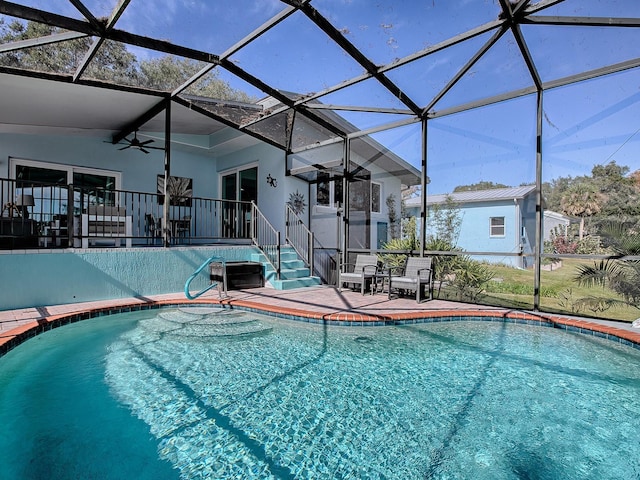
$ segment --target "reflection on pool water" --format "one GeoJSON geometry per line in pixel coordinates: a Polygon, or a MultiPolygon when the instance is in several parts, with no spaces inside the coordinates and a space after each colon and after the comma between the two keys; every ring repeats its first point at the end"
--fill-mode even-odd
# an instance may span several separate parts
{"type": "Polygon", "coordinates": [[[250,313],[205,307],[186,307],[125,314],[82,322],[43,334],[10,352],[0,362],[0,424],[6,425],[0,437],[0,458],[8,478],[188,478],[356,478],[389,479],[440,478],[447,479],[582,478],[605,479],[640,478],[640,352],[609,341],[540,327],[488,322],[451,322],[392,327],[353,328],[315,325],[274,319],[250,313]]]}

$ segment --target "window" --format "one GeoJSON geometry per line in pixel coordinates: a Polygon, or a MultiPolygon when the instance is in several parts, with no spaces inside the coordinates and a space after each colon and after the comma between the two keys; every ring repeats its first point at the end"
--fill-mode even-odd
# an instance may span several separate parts
{"type": "Polygon", "coordinates": [[[490,237],[505,237],[505,217],[490,217],[490,237]]]}
{"type": "Polygon", "coordinates": [[[371,184],[371,213],[381,213],[381,184],[373,182],[371,184]]]}
{"type": "Polygon", "coordinates": [[[33,195],[35,203],[33,210],[41,216],[45,215],[65,215],[71,207],[74,213],[80,210],[81,205],[95,204],[116,205],[115,191],[120,188],[121,178],[121,173],[105,170],[86,168],[21,159],[10,158],[10,173],[16,181],[17,193],[22,191],[33,195]],[[68,187],[72,183],[74,187],[73,206],[68,198],[68,187]]]}
{"type": "Polygon", "coordinates": [[[334,176],[330,176],[330,174],[325,172],[319,172],[317,178],[318,178],[317,189],[317,205],[328,207],[336,208],[343,202],[342,183],[342,177],[334,176]]]}

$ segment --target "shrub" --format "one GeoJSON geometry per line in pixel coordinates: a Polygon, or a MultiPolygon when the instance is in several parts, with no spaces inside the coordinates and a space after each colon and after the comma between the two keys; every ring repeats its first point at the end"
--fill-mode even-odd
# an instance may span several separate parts
{"type": "Polygon", "coordinates": [[[575,254],[578,247],[578,242],[569,240],[567,237],[561,236],[557,236],[552,239],[553,253],[564,254],[575,254]]]}
{"type": "Polygon", "coordinates": [[[408,253],[392,253],[378,254],[379,258],[385,266],[394,268],[404,266],[406,259],[409,255],[409,252],[416,248],[414,238],[410,237],[399,239],[401,238],[392,239],[388,242],[384,244],[383,248],[386,250],[399,251],[405,251],[408,253]]]}
{"type": "Polygon", "coordinates": [[[591,235],[585,237],[577,242],[575,253],[580,254],[603,254],[605,250],[604,249],[601,244],[601,240],[599,236],[591,235]]]}
{"type": "Polygon", "coordinates": [[[495,273],[485,264],[471,259],[467,257],[462,257],[458,256],[450,285],[457,293],[459,300],[466,300],[475,301],[482,292],[484,292],[487,284],[493,278],[495,273]]]}

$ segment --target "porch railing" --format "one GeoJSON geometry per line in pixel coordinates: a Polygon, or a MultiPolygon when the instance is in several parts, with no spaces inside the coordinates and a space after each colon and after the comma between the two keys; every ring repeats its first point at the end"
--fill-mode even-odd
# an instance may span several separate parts
{"type": "Polygon", "coordinates": [[[285,212],[285,242],[291,246],[309,269],[312,275],[314,271],[314,238],[313,234],[307,227],[299,215],[295,213],[291,206],[287,204],[285,212]]]}
{"type": "Polygon", "coordinates": [[[247,202],[180,196],[170,196],[166,219],[164,214],[165,198],[161,194],[68,185],[54,185],[31,181],[10,179],[0,179],[0,199],[3,209],[0,213],[0,248],[51,248],[111,246],[121,244],[136,246],[199,244],[250,244],[252,240],[253,207],[251,202],[247,202]]]}
{"type": "Polygon", "coordinates": [[[251,222],[252,230],[251,234],[253,242],[263,253],[276,272],[276,277],[279,281],[281,273],[281,265],[280,232],[275,229],[252,201],[252,214],[253,222],[251,222]]]}

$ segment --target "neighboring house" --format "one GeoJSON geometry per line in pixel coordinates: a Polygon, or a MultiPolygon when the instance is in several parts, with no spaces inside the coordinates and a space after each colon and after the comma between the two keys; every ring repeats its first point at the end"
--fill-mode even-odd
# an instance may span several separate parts
{"type": "MultiPolygon", "coordinates": [[[[531,254],[535,242],[536,220],[535,203],[535,186],[524,186],[520,187],[460,192],[448,194],[427,195],[428,212],[430,205],[443,205],[449,197],[460,209],[461,223],[457,246],[468,252],[482,253],[487,252],[500,252],[494,255],[471,255],[476,259],[494,263],[500,263],[520,268],[528,268],[533,266],[533,259],[519,254],[531,254]]],[[[421,198],[405,199],[405,206],[408,215],[420,218],[421,198]]],[[[434,231],[428,220],[426,233],[427,237],[434,231]]]]}
{"type": "Polygon", "coordinates": [[[570,218],[562,214],[549,210],[545,210],[543,218],[543,241],[547,242],[552,240],[552,235],[561,235],[566,237],[568,233],[568,229],[571,222],[570,218]]]}

